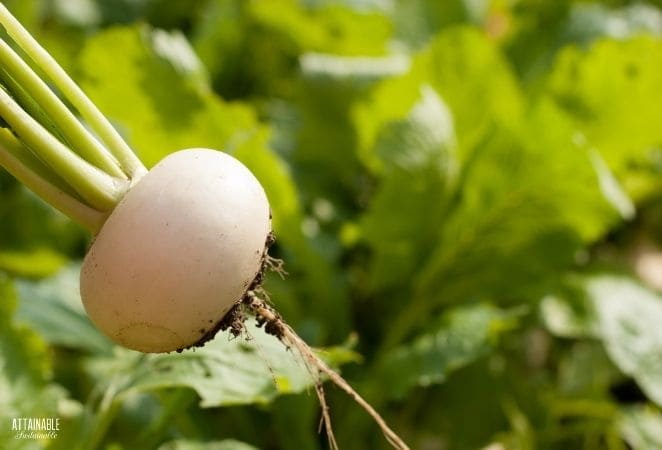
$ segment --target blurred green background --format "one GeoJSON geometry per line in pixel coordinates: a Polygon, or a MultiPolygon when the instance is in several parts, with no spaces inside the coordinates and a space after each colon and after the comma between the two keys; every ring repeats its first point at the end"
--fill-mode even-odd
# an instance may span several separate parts
{"type": "MultiPolygon", "coordinates": [[[[278,310],[306,341],[318,348],[416,450],[662,449],[662,2],[533,0],[17,0],[4,2],[81,85],[149,166],[176,149],[199,145],[226,150],[246,163],[263,183],[272,203],[277,241],[272,254],[286,261],[287,278],[269,277],[265,286],[278,310]]],[[[91,238],[0,170],[0,449],[29,449],[314,450],[327,448],[325,434],[318,434],[319,407],[302,363],[258,329],[248,343],[221,335],[202,350],[170,355],[143,355],[113,346],[84,317],[77,290],[79,263],[91,238]],[[61,429],[56,439],[17,439],[10,422],[14,417],[59,417],[61,429]]],[[[389,447],[369,417],[330,384],[326,388],[341,449],[384,449],[389,447]]]]}

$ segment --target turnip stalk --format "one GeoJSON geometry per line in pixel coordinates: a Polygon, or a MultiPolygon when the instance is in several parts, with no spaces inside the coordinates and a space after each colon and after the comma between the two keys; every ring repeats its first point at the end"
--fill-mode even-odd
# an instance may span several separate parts
{"type": "Polygon", "coordinates": [[[62,131],[65,138],[70,142],[72,147],[81,152],[81,156],[109,174],[121,178],[127,178],[114,159],[108,152],[74,116],[64,104],[6,42],[0,40],[0,63],[9,76],[26,91],[28,91],[45,112],[62,131]]]}
{"type": "Polygon", "coordinates": [[[136,179],[143,175],[146,171],[145,167],[135,154],[94,104],[53,58],[11,14],[4,5],[0,2],[0,23],[5,29],[9,35],[49,78],[101,138],[108,147],[109,151],[113,154],[126,174],[131,178],[136,179]]]}
{"type": "Polygon", "coordinates": [[[63,142],[67,141],[59,131],[51,119],[28,92],[11,76],[7,72],[4,67],[0,63],[0,84],[4,86],[6,91],[10,92],[16,101],[30,116],[36,120],[54,136],[63,142]]]}
{"type": "Polygon", "coordinates": [[[10,95],[4,89],[0,89],[0,115],[11,127],[24,143],[40,156],[49,166],[72,186],[93,208],[103,211],[111,209],[119,201],[125,188],[122,182],[105,173],[88,163],[70,150],[20,107],[10,95]]]}
{"type": "Polygon", "coordinates": [[[25,185],[30,187],[36,194],[71,218],[90,230],[98,230],[103,223],[104,215],[100,212],[90,207],[81,200],[77,199],[73,192],[52,174],[47,167],[22,145],[9,131],[0,129],[0,166],[4,167],[25,185]]]}
{"type": "MultiPolygon", "coordinates": [[[[0,165],[49,203],[88,228],[95,238],[84,260],[81,272],[81,297],[87,313],[100,330],[118,344],[143,352],[181,351],[208,342],[220,330],[228,330],[236,336],[245,333],[244,322],[248,312],[266,332],[300,353],[304,363],[313,376],[331,449],[337,449],[320,377],[325,376],[347,393],[376,421],[390,444],[397,449],[409,448],[378,414],[342,377],[328,367],[274,310],[258,297],[264,271],[275,263],[267,251],[273,240],[270,205],[261,184],[241,162],[220,151],[199,148],[180,150],[165,157],[149,172],[104,116],[56,62],[0,3],[0,23],[13,41],[0,40],[0,165]],[[32,67],[44,74],[75,110],[71,111],[32,67]],[[15,49],[17,45],[31,61],[25,61],[15,49]]],[[[110,406],[105,421],[112,419],[110,406]]]]}

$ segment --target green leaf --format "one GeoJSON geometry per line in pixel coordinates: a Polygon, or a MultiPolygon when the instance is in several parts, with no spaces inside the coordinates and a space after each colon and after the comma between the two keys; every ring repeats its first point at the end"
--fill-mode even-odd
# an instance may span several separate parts
{"type": "Polygon", "coordinates": [[[374,160],[374,146],[380,134],[390,123],[404,119],[419,100],[423,90],[429,85],[449,108],[453,118],[453,124],[461,152],[462,159],[484,135],[494,121],[510,124],[516,124],[523,110],[523,98],[516,80],[507,62],[495,45],[474,29],[467,27],[453,27],[441,33],[413,58],[411,70],[404,76],[382,82],[368,102],[356,108],[354,115],[358,136],[360,154],[364,162],[374,169],[376,164],[374,160]]]}
{"type": "MultiPolygon", "coordinates": [[[[212,407],[259,403],[264,405],[280,395],[300,392],[312,386],[314,382],[297,353],[288,350],[280,341],[252,325],[247,325],[250,339],[237,338],[231,339],[227,333],[219,333],[216,338],[200,349],[189,350],[182,353],[144,355],[117,347],[114,358],[97,358],[91,361],[92,370],[107,373],[127,374],[125,384],[121,387],[122,395],[179,387],[187,387],[196,391],[201,399],[201,407],[212,407]]],[[[334,366],[355,359],[356,355],[333,351],[321,354],[332,357],[328,362],[334,366]]]]}
{"type": "Polygon", "coordinates": [[[517,84],[505,60],[492,43],[470,28],[457,27],[443,32],[413,59],[411,70],[406,75],[382,82],[370,97],[355,108],[353,115],[358,136],[358,151],[362,162],[381,177],[381,184],[362,223],[363,234],[375,252],[372,280],[373,288],[389,289],[398,284],[408,284],[428,258],[448,217],[449,201],[453,196],[459,166],[469,157],[473,147],[490,128],[493,121],[512,123],[521,115],[522,99],[517,84]],[[481,109],[469,107],[481,103],[481,109]]]}
{"type": "MultiPolygon", "coordinates": [[[[587,401],[584,415],[590,416],[596,413],[591,413],[591,409],[598,406],[591,406],[592,402],[600,403],[611,402],[608,392],[611,387],[622,381],[623,377],[621,373],[608,356],[601,342],[594,340],[578,340],[568,341],[568,350],[561,354],[558,366],[558,391],[563,396],[559,398],[558,407],[563,410],[563,403],[568,402],[572,403],[581,398],[585,398],[587,401]]],[[[579,400],[578,411],[582,411],[581,400],[579,400]]]]}
{"type": "Polygon", "coordinates": [[[282,35],[302,49],[341,55],[377,55],[383,53],[391,33],[391,26],[383,15],[369,10],[353,9],[338,2],[325,4],[323,3],[306,5],[292,0],[274,0],[269,3],[253,2],[249,4],[250,14],[258,24],[269,29],[273,34],[282,35]]]}
{"type": "Polygon", "coordinates": [[[484,35],[469,27],[456,27],[440,33],[423,52],[418,55],[413,67],[411,76],[418,80],[420,76],[432,85],[448,105],[453,115],[458,139],[462,149],[468,150],[480,139],[493,121],[509,124],[516,124],[523,110],[523,100],[519,85],[508,63],[493,42],[489,41],[484,35]]]}
{"type": "Polygon", "coordinates": [[[372,274],[372,285],[383,289],[402,280],[408,280],[418,268],[430,250],[429,242],[434,241],[447,206],[449,187],[454,180],[457,165],[455,152],[456,146],[452,117],[446,106],[433,89],[428,86],[422,86],[420,99],[404,119],[384,124],[374,150],[380,167],[385,171],[381,185],[361,223],[362,233],[375,252],[372,274]]]}
{"type": "Polygon", "coordinates": [[[553,334],[560,337],[571,338],[583,338],[592,336],[593,331],[590,314],[586,309],[585,302],[577,299],[575,295],[557,296],[559,295],[547,295],[542,300],[540,304],[540,314],[547,329],[553,334]]]}
{"type": "Polygon", "coordinates": [[[200,79],[197,59],[185,40],[179,35],[168,35],[161,31],[153,31],[146,27],[116,27],[100,33],[87,41],[79,56],[79,82],[88,95],[111,120],[116,121],[145,164],[151,166],[167,154],[177,150],[193,147],[210,147],[232,153],[239,146],[252,139],[259,138],[260,127],[252,110],[244,105],[226,103],[212,93],[200,79]],[[173,54],[172,45],[163,45],[174,40],[177,44],[177,52],[173,54]]]}
{"type": "Polygon", "coordinates": [[[50,372],[50,360],[46,355],[47,350],[45,344],[35,333],[25,326],[20,326],[14,323],[13,318],[16,306],[16,296],[13,284],[7,277],[0,274],[0,330],[1,334],[0,353],[6,361],[12,361],[12,364],[2,366],[3,373],[12,378],[19,378],[26,377],[29,381],[34,382],[47,376],[50,372]]]}
{"type": "Polygon", "coordinates": [[[309,52],[302,55],[300,59],[301,70],[304,77],[309,78],[327,79],[337,81],[347,81],[359,84],[365,84],[388,77],[401,75],[409,69],[410,61],[406,55],[397,53],[382,57],[356,56],[339,56],[331,54],[309,52]]]}
{"type": "Polygon", "coordinates": [[[396,300],[409,299],[407,310],[393,318],[387,344],[395,343],[416,328],[422,317],[428,316],[440,303],[488,298],[502,302],[537,299],[574,261],[583,244],[599,238],[619,218],[614,203],[626,214],[625,203],[609,170],[592,159],[588,150],[574,141],[575,128],[571,120],[556,105],[544,97],[525,109],[521,92],[501,53],[488,41],[468,28],[454,28],[440,34],[416,59],[408,75],[382,83],[371,98],[354,111],[362,161],[381,177],[382,183],[365,218],[363,232],[374,252],[371,289],[396,300]],[[453,116],[425,113],[420,123],[412,128],[411,113],[416,110],[427,87],[448,107],[453,116]],[[425,170],[406,172],[395,170],[410,161],[426,161],[431,149],[437,150],[440,160],[431,159],[425,170]],[[429,137],[445,129],[446,146],[429,146],[429,137]]]}
{"type": "Polygon", "coordinates": [[[380,378],[385,394],[400,398],[404,397],[413,387],[420,386],[424,387],[442,382],[453,372],[490,353],[502,335],[517,326],[518,318],[522,315],[522,311],[508,311],[497,308],[489,304],[480,304],[471,306],[458,307],[446,313],[440,322],[433,330],[418,337],[412,342],[396,348],[388,354],[380,371],[380,378]]]}
{"type": "Polygon", "coordinates": [[[15,432],[11,431],[11,419],[21,417],[58,417],[58,401],[64,397],[64,391],[60,386],[50,383],[52,361],[45,343],[31,330],[25,326],[16,324],[13,319],[16,301],[12,283],[0,273],[0,420],[5,426],[0,427],[0,446],[9,449],[27,448],[28,443],[15,439],[15,432]]]}
{"type": "Polygon", "coordinates": [[[618,422],[618,426],[624,439],[633,450],[653,450],[662,448],[662,414],[658,409],[650,407],[631,407],[622,410],[618,422]]]}
{"type": "Polygon", "coordinates": [[[599,178],[587,153],[572,143],[572,129],[564,115],[544,100],[521,121],[515,132],[498,128],[480,147],[464,173],[458,201],[452,213],[445,219],[435,251],[421,270],[417,285],[421,294],[438,296],[446,301],[484,295],[505,299],[525,296],[533,301],[536,292],[547,283],[556,283],[557,275],[572,265],[583,242],[590,242],[600,237],[618,217],[615,209],[606,200],[599,187],[599,178]]]}
{"type": "Polygon", "coordinates": [[[67,262],[66,257],[50,248],[38,248],[27,250],[0,250],[0,269],[12,274],[28,277],[43,277],[54,273],[67,262]]]}
{"type": "Polygon", "coordinates": [[[594,310],[594,332],[602,341],[610,357],[622,372],[634,378],[648,397],[658,405],[662,405],[662,341],[662,329],[659,325],[662,321],[662,296],[652,292],[628,277],[611,275],[595,275],[585,280],[584,285],[587,300],[594,310]]]}
{"type": "Polygon", "coordinates": [[[394,7],[388,8],[395,31],[396,38],[412,48],[417,48],[425,44],[442,30],[454,24],[463,23],[479,23],[484,20],[489,6],[488,2],[476,2],[469,0],[446,0],[442,2],[434,0],[410,0],[394,2],[394,7]]]}
{"type": "Polygon", "coordinates": [[[620,8],[610,8],[594,1],[594,3],[577,3],[572,9],[563,31],[563,41],[586,43],[598,38],[607,37],[620,40],[647,33],[662,35],[662,13],[656,8],[643,2],[624,6],[620,8]]]}
{"type": "Polygon", "coordinates": [[[177,440],[166,443],[160,446],[158,450],[258,450],[256,447],[239,441],[228,439],[229,440],[206,442],[191,440],[177,440]]]}
{"type": "Polygon", "coordinates": [[[38,281],[17,280],[17,289],[20,300],[16,318],[29,325],[51,344],[88,351],[94,353],[109,353],[113,345],[110,340],[100,333],[87,316],[82,305],[79,292],[79,280],[80,264],[74,263],[64,268],[52,277],[38,281]]]}
{"type": "Polygon", "coordinates": [[[562,51],[549,78],[548,89],[555,99],[573,118],[580,132],[576,135],[589,147],[594,148],[601,153],[618,178],[623,180],[626,190],[637,198],[660,186],[658,161],[662,139],[662,128],[658,126],[659,117],[656,105],[662,102],[662,96],[659,87],[662,82],[662,39],[650,36],[642,36],[623,41],[605,40],[596,41],[587,52],[573,46],[562,51]]]}
{"type": "Polygon", "coordinates": [[[662,318],[662,296],[649,290],[633,279],[626,276],[603,273],[587,276],[570,276],[565,283],[568,289],[564,294],[545,298],[542,303],[542,312],[549,329],[560,336],[571,337],[593,337],[601,341],[610,359],[621,372],[633,378],[649,398],[659,405],[662,404],[662,359],[658,356],[662,351],[662,334],[657,324],[662,318]]]}
{"type": "Polygon", "coordinates": [[[80,27],[97,25],[102,21],[101,12],[98,4],[91,0],[55,0],[54,5],[54,13],[60,21],[66,24],[80,27]]]}
{"type": "Polygon", "coordinates": [[[214,78],[214,83],[224,95],[251,97],[273,94],[291,96],[297,68],[296,60],[303,53],[311,52],[350,56],[370,56],[383,55],[386,51],[391,32],[390,24],[384,15],[362,8],[353,8],[334,2],[301,2],[293,0],[273,0],[269,2],[247,2],[240,0],[210,1],[202,19],[198,23],[194,35],[195,46],[214,78]]]}

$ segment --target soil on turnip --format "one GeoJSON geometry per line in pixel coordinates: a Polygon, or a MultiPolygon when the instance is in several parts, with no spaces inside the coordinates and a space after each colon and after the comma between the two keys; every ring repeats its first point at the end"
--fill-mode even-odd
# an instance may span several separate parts
{"type": "MultiPolygon", "coordinates": [[[[258,293],[267,298],[266,292],[262,288],[265,273],[269,270],[281,275],[285,274],[283,267],[283,261],[272,257],[268,253],[269,248],[275,243],[275,236],[271,231],[267,236],[261,259],[260,269],[248,285],[244,294],[228,311],[224,313],[221,319],[210,319],[210,323],[216,323],[208,330],[200,329],[201,338],[189,346],[177,349],[178,353],[191,348],[202,347],[216,336],[218,332],[227,330],[235,338],[240,336],[245,330],[245,323],[249,316],[248,312],[252,312],[256,319],[259,328],[263,326],[266,332],[282,340],[283,324],[273,320],[267,320],[259,314],[259,310],[251,306],[254,302],[258,293]]],[[[281,322],[280,316],[270,307],[263,300],[260,305],[271,309],[281,322]]]]}

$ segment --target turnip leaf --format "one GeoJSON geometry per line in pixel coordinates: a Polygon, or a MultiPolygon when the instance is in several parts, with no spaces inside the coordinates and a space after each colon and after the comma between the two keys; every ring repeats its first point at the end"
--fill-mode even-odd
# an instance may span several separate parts
{"type": "Polygon", "coordinates": [[[112,346],[111,341],[100,333],[85,313],[80,300],[79,285],[80,264],[72,264],[63,268],[56,275],[40,280],[17,280],[17,289],[20,299],[17,315],[18,319],[28,324],[51,344],[59,345],[64,347],[82,350],[93,353],[110,353],[112,346]]]}
{"type": "Polygon", "coordinates": [[[660,143],[662,139],[662,128],[651,125],[659,122],[659,111],[656,105],[662,101],[659,87],[662,82],[662,42],[658,37],[644,35],[623,40],[598,40],[587,50],[575,47],[566,48],[560,53],[553,71],[549,74],[548,89],[554,99],[574,120],[585,144],[599,151],[616,175],[623,182],[626,191],[638,199],[659,186],[660,143]]]}
{"type": "MultiPolygon", "coordinates": [[[[24,325],[13,320],[16,304],[16,298],[13,285],[7,277],[0,274],[0,345],[0,420],[8,426],[0,427],[0,440],[4,443],[21,443],[15,439],[16,432],[11,430],[11,420],[18,417],[57,417],[58,403],[66,397],[66,391],[60,386],[51,382],[53,363],[46,344],[39,335],[24,325]]],[[[17,449],[24,447],[8,447],[17,449]]]]}
{"type": "Polygon", "coordinates": [[[381,369],[384,390],[394,397],[400,398],[408,393],[414,387],[424,387],[443,382],[451,373],[490,353],[498,343],[502,335],[516,327],[522,311],[508,311],[499,309],[489,304],[479,304],[471,306],[465,306],[453,309],[444,315],[436,328],[417,337],[411,342],[400,346],[389,353],[381,369]]]}

